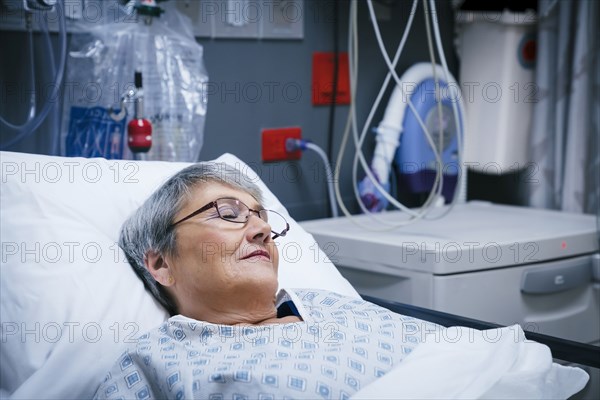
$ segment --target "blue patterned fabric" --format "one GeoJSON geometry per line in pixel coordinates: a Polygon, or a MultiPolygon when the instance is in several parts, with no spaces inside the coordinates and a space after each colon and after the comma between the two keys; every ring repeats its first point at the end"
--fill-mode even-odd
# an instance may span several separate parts
{"type": "Polygon", "coordinates": [[[96,399],[136,398],[140,399],[159,398],[179,399],[190,398],[243,400],[248,399],[302,398],[315,399],[346,399],[366,385],[388,372],[416,347],[425,333],[439,329],[438,325],[397,314],[368,302],[321,290],[287,290],[280,293],[278,303],[292,300],[304,321],[296,323],[257,325],[218,325],[195,320],[181,316],[174,316],[156,329],[141,336],[136,346],[123,354],[99,387],[95,395],[96,399]]]}

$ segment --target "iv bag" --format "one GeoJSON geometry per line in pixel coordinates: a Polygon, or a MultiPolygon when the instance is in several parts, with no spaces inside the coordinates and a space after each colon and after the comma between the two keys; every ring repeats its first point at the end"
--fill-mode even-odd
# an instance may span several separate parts
{"type": "Polygon", "coordinates": [[[134,159],[127,145],[127,123],[134,117],[134,107],[131,101],[121,104],[124,94],[135,88],[134,77],[135,71],[141,71],[143,78],[143,117],[152,123],[152,148],[137,159],[191,162],[196,161],[202,146],[207,103],[206,89],[208,78],[203,62],[203,48],[195,40],[189,20],[179,13],[175,7],[170,7],[162,17],[153,19],[151,25],[130,17],[83,27],[71,39],[63,101],[63,120],[61,134],[61,153],[66,156],[103,157],[109,159],[134,159]]]}

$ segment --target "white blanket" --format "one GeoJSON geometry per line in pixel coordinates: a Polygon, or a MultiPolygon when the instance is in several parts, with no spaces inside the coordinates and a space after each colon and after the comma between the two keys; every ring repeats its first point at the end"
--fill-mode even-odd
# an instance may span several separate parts
{"type": "Polygon", "coordinates": [[[527,340],[519,325],[483,331],[460,327],[451,327],[425,336],[423,341],[406,359],[390,372],[355,394],[352,399],[430,399],[435,398],[454,399],[565,399],[578,392],[585,386],[589,378],[586,372],[579,368],[561,366],[553,362],[550,350],[547,346],[527,340]]]}

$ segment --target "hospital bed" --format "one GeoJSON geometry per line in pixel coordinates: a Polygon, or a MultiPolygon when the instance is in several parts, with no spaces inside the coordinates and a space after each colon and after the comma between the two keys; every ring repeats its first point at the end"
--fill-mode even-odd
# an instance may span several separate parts
{"type": "MultiPolygon", "coordinates": [[[[0,192],[0,234],[2,245],[0,284],[1,349],[0,354],[0,396],[18,398],[89,398],[119,354],[143,332],[157,326],[169,316],[145,290],[116,244],[120,225],[163,181],[188,164],[178,163],[53,157],[19,153],[1,152],[0,156],[2,188],[0,192]]],[[[280,243],[280,287],[311,287],[331,290],[345,295],[359,297],[358,293],[340,274],[312,237],[290,217],[291,231],[280,243]]],[[[487,359],[485,373],[473,363],[468,371],[453,371],[471,378],[470,391],[452,392],[457,384],[451,378],[430,382],[426,389],[439,390],[438,397],[469,397],[464,394],[481,393],[470,397],[489,397],[490,393],[482,382],[482,376],[488,376],[487,384],[493,389],[490,379],[500,382],[520,376],[507,369],[502,377],[490,376],[503,357],[508,369],[520,357],[523,341],[512,340],[516,358],[511,361],[489,343],[483,343],[496,361],[490,365],[487,359]]],[[[600,356],[598,348],[527,332],[526,337],[551,347],[554,357],[598,368],[600,356]]],[[[367,297],[366,299],[400,313],[431,321],[444,326],[458,325],[482,330],[495,329],[494,325],[434,311],[367,297]]],[[[254,172],[243,162],[228,153],[216,159],[234,166],[252,178],[264,190],[266,207],[289,216],[285,208],[254,172]]],[[[554,397],[567,397],[584,386],[585,379],[573,369],[559,370],[554,397]]],[[[411,355],[404,362],[403,377],[427,375],[418,368],[431,369],[432,364],[418,364],[426,358],[411,355]]],[[[382,397],[399,397],[383,378],[376,392],[358,392],[357,398],[382,397]]],[[[543,383],[552,367],[547,363],[537,372],[534,388],[551,387],[543,383]]],[[[403,389],[407,397],[431,397],[433,392],[411,392],[408,381],[403,389]]],[[[440,369],[444,361],[441,357],[433,364],[440,369]]],[[[423,390],[416,380],[411,390],[423,390]]],[[[424,344],[416,350],[430,348],[424,344]]]]}
{"type": "MultiPolygon", "coordinates": [[[[433,322],[446,327],[453,326],[463,326],[481,330],[492,329],[500,327],[502,325],[429,309],[390,301],[362,294],[362,298],[375,304],[382,306],[399,314],[411,316],[416,318],[433,322]]],[[[547,345],[550,349],[554,358],[567,362],[579,364],[596,368],[600,368],[600,347],[592,345],[559,338],[535,332],[525,331],[526,339],[547,345]]]]}

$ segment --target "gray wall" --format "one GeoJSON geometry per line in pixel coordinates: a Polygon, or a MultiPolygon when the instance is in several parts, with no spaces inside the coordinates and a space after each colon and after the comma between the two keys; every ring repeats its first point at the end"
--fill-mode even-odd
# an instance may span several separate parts
{"type": "MultiPolygon", "coordinates": [[[[325,176],[320,159],[313,152],[305,152],[300,161],[265,164],[261,163],[261,129],[270,127],[301,126],[304,139],[309,139],[327,151],[329,118],[329,106],[313,107],[311,100],[312,53],[316,51],[331,51],[333,47],[333,1],[305,0],[304,40],[259,40],[197,39],[204,47],[204,61],[212,83],[208,103],[208,109],[203,147],[199,159],[212,159],[225,152],[231,152],[257,169],[263,179],[296,219],[301,220],[326,217],[329,213],[325,176]],[[262,88],[261,95],[257,96],[256,87],[262,88]],[[274,88],[270,97],[269,86],[274,88]]],[[[365,120],[387,71],[375,39],[365,3],[359,1],[359,81],[357,99],[357,115],[359,123],[365,120]]],[[[415,17],[413,27],[397,69],[399,75],[414,63],[429,60],[422,7],[419,3],[419,12],[415,17]]],[[[16,54],[27,45],[25,33],[1,32],[0,53],[2,57],[1,80],[25,80],[19,75],[24,68],[18,57],[6,57],[5,54],[16,54]]],[[[412,2],[402,0],[385,2],[389,7],[390,19],[379,22],[389,52],[394,53],[409,15],[412,2]]],[[[456,77],[457,63],[453,46],[453,15],[448,1],[437,1],[439,22],[450,70],[456,77]]],[[[48,135],[37,134],[10,150],[49,154],[51,141],[48,135]]],[[[351,158],[347,156],[342,167],[341,181],[342,193],[351,210],[357,210],[351,186],[351,158]]],[[[347,39],[349,2],[339,1],[339,51],[347,51],[347,39]]],[[[337,106],[335,115],[334,150],[337,155],[349,106],[337,106]]],[[[7,102],[3,96],[0,105],[1,115],[22,118],[27,102],[7,102]]],[[[371,135],[363,148],[367,155],[372,153],[374,139],[371,135]]],[[[374,125],[379,123],[386,103],[385,99],[374,120],[374,125]]],[[[354,154],[353,144],[346,152],[354,154]]]]}

